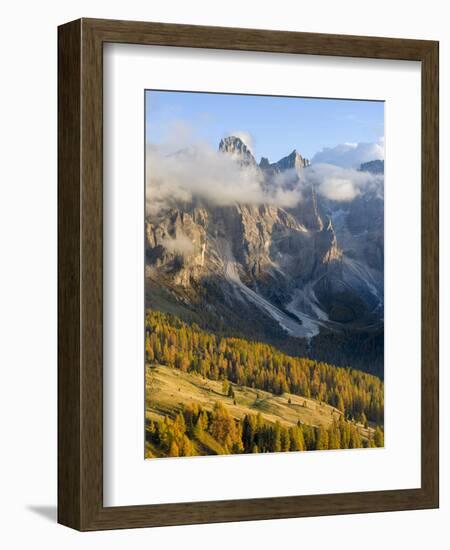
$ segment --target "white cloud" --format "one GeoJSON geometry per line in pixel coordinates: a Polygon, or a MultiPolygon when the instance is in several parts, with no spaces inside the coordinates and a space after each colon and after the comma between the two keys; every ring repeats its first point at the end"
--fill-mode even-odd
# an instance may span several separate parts
{"type": "MultiPolygon", "coordinates": [[[[149,215],[155,214],[166,208],[198,200],[217,206],[229,206],[237,203],[252,205],[270,204],[284,208],[295,207],[302,199],[303,186],[314,185],[320,195],[334,201],[350,201],[367,191],[374,191],[382,198],[384,177],[356,170],[362,162],[384,158],[384,143],[382,139],[376,144],[348,143],[323,150],[315,155],[311,166],[302,171],[300,182],[296,171],[288,171],[277,174],[267,183],[258,167],[242,166],[229,155],[220,152],[209,144],[196,140],[189,127],[180,121],[168,128],[166,141],[159,145],[146,145],[146,208],[149,215]]],[[[191,244],[185,234],[167,241],[165,247],[186,255],[192,251],[191,244]]],[[[246,131],[237,131],[232,134],[237,135],[250,147],[252,143],[251,136],[246,131]]]]}
{"type": "Polygon", "coordinates": [[[243,167],[234,161],[231,156],[219,152],[206,144],[198,143],[189,148],[170,155],[165,154],[165,147],[148,146],[146,156],[146,180],[147,213],[156,213],[162,208],[181,202],[189,202],[198,197],[213,205],[224,206],[238,203],[255,205],[272,204],[285,208],[295,206],[301,199],[301,189],[285,189],[281,184],[265,185],[261,174],[255,166],[243,167]]]}
{"type": "Polygon", "coordinates": [[[174,237],[166,236],[162,239],[160,244],[169,251],[186,256],[194,252],[194,245],[192,241],[183,233],[179,233],[174,237]]]}
{"type": "Polygon", "coordinates": [[[315,185],[317,192],[325,198],[335,201],[347,202],[366,192],[371,191],[377,193],[381,198],[383,195],[384,175],[376,175],[366,172],[361,172],[352,168],[343,168],[335,165],[327,164],[314,164],[304,171],[304,184],[311,184],[315,185]]]}
{"type": "Polygon", "coordinates": [[[331,178],[324,181],[319,187],[319,193],[331,200],[338,201],[351,201],[359,194],[357,189],[353,182],[349,179],[331,178]]]}
{"type": "Polygon", "coordinates": [[[380,160],[384,159],[384,138],[382,138],[376,143],[344,143],[332,148],[325,148],[321,151],[315,154],[311,161],[313,163],[321,163],[332,164],[343,167],[350,168],[358,168],[362,163],[374,160],[380,160]]]}

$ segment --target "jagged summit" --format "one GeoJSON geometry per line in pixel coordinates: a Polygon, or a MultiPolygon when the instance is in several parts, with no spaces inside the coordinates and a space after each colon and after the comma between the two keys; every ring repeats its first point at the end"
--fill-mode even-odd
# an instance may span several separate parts
{"type": "Polygon", "coordinates": [[[219,151],[225,153],[229,154],[236,158],[242,165],[256,165],[256,162],[250,150],[247,146],[242,140],[242,139],[236,136],[228,136],[220,140],[219,147],[219,151]]]}
{"type": "MultiPolygon", "coordinates": [[[[262,170],[273,174],[293,169],[298,172],[310,165],[310,161],[302,156],[295,148],[291,153],[274,163],[270,163],[268,157],[261,157],[258,167],[262,170]]],[[[230,135],[221,139],[219,146],[219,151],[225,153],[229,154],[236,158],[242,165],[252,165],[257,166],[257,164],[249,147],[244,143],[242,139],[237,136],[230,135]]]]}
{"type": "Polygon", "coordinates": [[[270,163],[266,157],[262,157],[259,165],[261,169],[275,173],[283,172],[284,171],[293,169],[298,172],[310,165],[310,161],[304,157],[294,149],[290,154],[284,157],[278,161],[274,163],[270,163]]]}
{"type": "Polygon", "coordinates": [[[236,136],[230,135],[222,138],[219,144],[219,150],[223,152],[234,153],[234,152],[245,153],[250,151],[246,144],[242,140],[241,138],[236,136]]]}
{"type": "MultiPolygon", "coordinates": [[[[382,336],[384,308],[384,216],[383,199],[368,189],[349,202],[329,200],[320,193],[321,180],[308,179],[309,162],[296,150],[274,163],[264,156],[257,165],[250,149],[240,137],[229,135],[220,141],[217,154],[227,156],[237,164],[230,172],[232,178],[241,168],[260,191],[255,201],[247,200],[248,195],[237,191],[235,200],[223,203],[195,193],[195,185],[191,198],[171,200],[159,211],[149,209],[146,216],[146,293],[149,307],[173,312],[189,321],[204,322],[206,327],[227,325],[254,340],[262,341],[270,335],[271,342],[291,353],[313,349],[327,361],[330,355],[342,365],[355,364],[372,369],[383,364],[382,336]],[[334,349],[322,351],[324,339],[332,332],[334,342],[345,341],[345,349],[335,354],[334,349]],[[274,200],[278,193],[289,198],[291,190],[295,200],[285,202],[274,200]],[[267,203],[258,200],[268,197],[267,203]]],[[[195,147],[176,152],[174,158],[183,162],[185,154],[190,170],[200,152],[195,147]]],[[[361,164],[360,170],[381,170],[382,162],[361,164]]],[[[214,174],[208,174],[208,183],[214,193],[214,174]]],[[[225,169],[228,160],[222,158],[225,169]]]]}
{"type": "Polygon", "coordinates": [[[294,168],[298,170],[309,166],[310,162],[308,159],[303,158],[301,154],[300,155],[295,148],[289,155],[281,159],[275,164],[282,170],[290,169],[294,169],[294,168]]]}

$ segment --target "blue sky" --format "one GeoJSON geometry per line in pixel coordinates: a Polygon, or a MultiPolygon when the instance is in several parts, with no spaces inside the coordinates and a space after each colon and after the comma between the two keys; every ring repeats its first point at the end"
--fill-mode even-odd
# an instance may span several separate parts
{"type": "Polygon", "coordinates": [[[273,162],[288,154],[295,148],[306,158],[311,158],[324,148],[346,143],[376,143],[384,136],[384,102],[262,96],[254,96],[185,92],[146,91],[146,139],[148,143],[162,144],[175,135],[181,139],[175,141],[187,146],[189,140],[203,140],[216,149],[223,136],[241,132],[250,134],[252,151],[258,163],[261,156],[266,156],[273,162]]]}

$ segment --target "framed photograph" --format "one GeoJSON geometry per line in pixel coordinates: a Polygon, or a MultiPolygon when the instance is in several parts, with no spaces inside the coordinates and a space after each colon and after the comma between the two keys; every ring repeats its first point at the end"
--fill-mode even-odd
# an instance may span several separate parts
{"type": "Polygon", "coordinates": [[[59,26],[58,91],[59,326],[58,331],[58,521],[79,531],[433,508],[438,506],[438,42],[87,19],[59,26]]]}

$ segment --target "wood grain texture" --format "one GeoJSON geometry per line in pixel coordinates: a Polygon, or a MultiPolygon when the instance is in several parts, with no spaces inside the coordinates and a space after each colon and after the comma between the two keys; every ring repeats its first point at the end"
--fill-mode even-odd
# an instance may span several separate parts
{"type": "Polygon", "coordinates": [[[431,41],[333,35],[89,19],[82,19],[59,27],[58,99],[58,194],[59,312],[58,331],[58,522],[80,530],[89,530],[220,522],[432,508],[438,506],[438,160],[438,44],[431,41]],[[103,266],[102,165],[102,49],[105,42],[286,53],[421,61],[422,65],[422,405],[422,483],[419,489],[190,503],[119,507],[103,507],[103,445],[102,336],[103,324],[102,270],[103,266]]]}
{"type": "Polygon", "coordinates": [[[80,251],[81,247],[80,230],[80,206],[81,156],[80,139],[81,125],[80,121],[81,105],[80,89],[81,81],[81,21],[59,28],[58,37],[58,522],[80,528],[80,511],[82,507],[79,478],[81,454],[80,437],[82,412],[80,398],[80,251]]]}
{"type": "Polygon", "coordinates": [[[438,43],[433,43],[428,49],[422,63],[422,218],[421,222],[422,236],[422,349],[421,390],[422,400],[421,421],[422,450],[421,454],[422,486],[430,500],[437,505],[439,501],[439,52],[438,43]]]}

